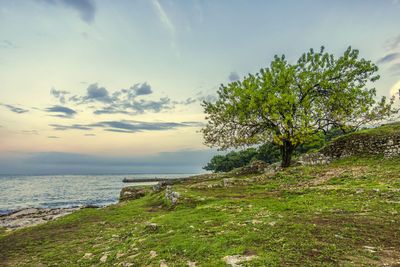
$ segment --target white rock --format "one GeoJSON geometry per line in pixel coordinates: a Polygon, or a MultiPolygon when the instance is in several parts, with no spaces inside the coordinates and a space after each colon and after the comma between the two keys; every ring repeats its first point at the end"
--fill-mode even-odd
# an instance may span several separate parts
{"type": "Polygon", "coordinates": [[[150,257],[149,258],[151,259],[157,257],[157,255],[158,255],[156,251],[150,251],[150,257]]]}
{"type": "Polygon", "coordinates": [[[109,255],[105,254],[100,258],[100,262],[105,263],[107,260],[108,256],[109,255]]]}
{"type": "Polygon", "coordinates": [[[89,259],[94,255],[91,253],[85,253],[83,257],[85,259],[89,259]]]}
{"type": "Polygon", "coordinates": [[[259,257],[254,255],[249,256],[239,255],[231,255],[229,256],[224,256],[226,257],[222,258],[222,261],[224,261],[228,264],[234,267],[241,267],[242,265],[237,264],[237,263],[245,261],[250,261],[253,259],[259,257]]]}

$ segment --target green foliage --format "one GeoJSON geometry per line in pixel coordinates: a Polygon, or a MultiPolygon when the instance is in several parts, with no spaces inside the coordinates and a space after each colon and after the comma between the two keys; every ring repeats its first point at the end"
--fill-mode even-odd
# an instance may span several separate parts
{"type": "Polygon", "coordinates": [[[258,153],[256,149],[252,148],[248,148],[247,150],[239,151],[237,152],[233,151],[225,155],[226,156],[221,155],[217,155],[213,157],[207,165],[203,168],[206,170],[210,170],[216,172],[227,172],[235,168],[241,167],[248,164],[252,159],[256,157],[258,153]]]}
{"type": "MultiPolygon", "coordinates": [[[[257,148],[250,148],[237,152],[233,151],[225,155],[217,155],[213,157],[207,165],[203,167],[203,169],[215,172],[227,172],[235,168],[242,167],[254,160],[261,160],[268,163],[274,163],[281,160],[280,150],[279,146],[271,143],[267,143],[257,148]]],[[[339,128],[333,128],[325,133],[321,131],[313,135],[309,141],[298,146],[295,151],[295,155],[316,151],[323,147],[329,141],[344,134],[339,128]]]]}
{"type": "Polygon", "coordinates": [[[276,56],[268,68],[262,69],[256,75],[250,74],[241,81],[233,82],[227,85],[221,85],[218,91],[218,100],[214,103],[206,101],[202,103],[209,123],[202,130],[206,145],[224,150],[228,148],[271,142],[280,147],[283,167],[289,166],[291,157],[296,148],[300,145],[311,140],[314,134],[322,130],[328,130],[334,127],[339,127],[344,132],[357,129],[365,124],[386,118],[396,112],[392,107],[394,98],[388,102],[384,96],[377,104],[374,98],[376,94],[375,88],[366,88],[367,84],[376,81],[380,76],[375,74],[378,69],[376,65],[364,59],[358,59],[359,52],[349,47],[342,56],[336,59],[333,55],[324,52],[323,46],[320,51],[316,52],[312,49],[300,57],[296,64],[289,64],[284,56],[276,56]]]}
{"type": "Polygon", "coordinates": [[[272,163],[277,162],[281,160],[280,150],[278,146],[271,143],[266,143],[259,147],[258,146],[257,153],[255,156],[255,159],[265,161],[263,162],[272,163]]]}

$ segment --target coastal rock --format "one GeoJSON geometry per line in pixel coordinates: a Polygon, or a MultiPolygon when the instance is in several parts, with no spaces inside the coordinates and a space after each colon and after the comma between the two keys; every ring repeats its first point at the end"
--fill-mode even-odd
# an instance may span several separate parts
{"type": "Polygon", "coordinates": [[[167,182],[165,181],[161,181],[159,182],[155,185],[152,188],[153,192],[157,193],[162,191],[167,185],[167,182]]]}
{"type": "Polygon", "coordinates": [[[175,205],[177,202],[180,195],[178,192],[176,192],[172,191],[172,190],[171,186],[167,186],[166,189],[165,198],[173,205],[175,205]]]}
{"type": "Polygon", "coordinates": [[[120,201],[128,201],[138,199],[146,195],[150,190],[151,189],[147,186],[128,186],[130,187],[125,187],[121,190],[120,195],[120,201]]]}
{"type": "Polygon", "coordinates": [[[72,208],[62,208],[52,209],[30,208],[24,209],[7,214],[0,215],[0,227],[15,229],[30,226],[41,224],[51,221],[69,214],[82,208],[80,207],[74,207],[72,208]]]}

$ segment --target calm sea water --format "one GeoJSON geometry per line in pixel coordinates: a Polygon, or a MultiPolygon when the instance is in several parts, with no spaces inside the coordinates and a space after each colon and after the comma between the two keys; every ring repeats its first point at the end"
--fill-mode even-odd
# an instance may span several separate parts
{"type": "Polygon", "coordinates": [[[122,183],[123,178],[152,178],[156,177],[163,178],[177,178],[190,176],[195,174],[130,174],[128,175],[56,175],[34,176],[19,176],[15,175],[7,176],[0,176],[0,214],[5,214],[19,209],[32,207],[49,208],[69,207],[92,204],[102,206],[118,202],[120,190],[126,186],[131,185],[156,184],[154,183],[122,183]]]}

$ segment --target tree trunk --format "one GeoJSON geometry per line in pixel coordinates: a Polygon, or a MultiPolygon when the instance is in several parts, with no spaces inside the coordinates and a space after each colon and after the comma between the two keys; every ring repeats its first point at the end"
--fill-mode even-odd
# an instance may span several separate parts
{"type": "Polygon", "coordinates": [[[285,168],[290,166],[291,162],[291,160],[295,147],[290,141],[284,141],[282,146],[280,146],[282,159],[281,163],[281,167],[285,168]]]}

